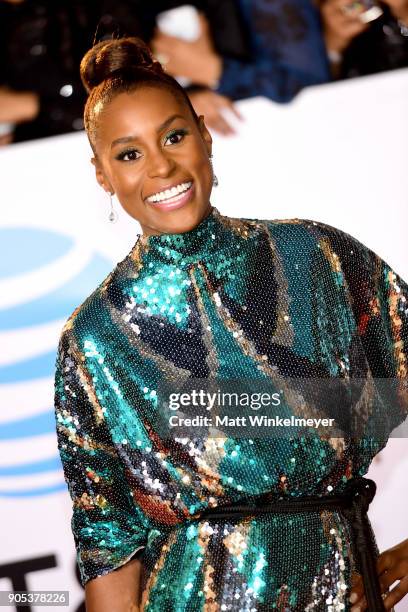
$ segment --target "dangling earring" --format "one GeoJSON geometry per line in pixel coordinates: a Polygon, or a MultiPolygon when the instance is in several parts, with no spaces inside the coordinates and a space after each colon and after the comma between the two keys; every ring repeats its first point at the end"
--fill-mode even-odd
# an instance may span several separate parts
{"type": "Polygon", "coordinates": [[[211,165],[213,176],[213,186],[216,187],[219,185],[219,182],[217,177],[214,172],[212,157],[213,159],[213,155],[211,154],[210,153],[209,160],[211,165]]]}
{"type": "Polygon", "coordinates": [[[113,207],[113,203],[112,199],[114,194],[110,192],[109,191],[110,201],[110,212],[108,218],[109,222],[114,223],[117,221],[118,216],[116,212],[113,207]]]}

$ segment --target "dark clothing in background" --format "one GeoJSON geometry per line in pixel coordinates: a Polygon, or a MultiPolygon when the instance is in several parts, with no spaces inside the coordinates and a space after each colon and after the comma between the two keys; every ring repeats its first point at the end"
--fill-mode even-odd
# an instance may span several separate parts
{"type": "MultiPolygon", "coordinates": [[[[112,22],[115,21],[117,26],[116,31],[119,35],[140,35],[147,43],[152,39],[156,25],[156,20],[159,13],[188,4],[193,6],[199,11],[204,13],[209,22],[214,47],[219,55],[225,55],[247,61],[251,61],[250,33],[246,21],[239,4],[236,0],[148,0],[130,0],[126,3],[127,11],[120,10],[121,3],[114,0],[106,0],[103,4],[104,19],[106,20],[107,14],[111,15],[112,22]],[[137,22],[138,33],[136,33],[134,24],[129,24],[127,13],[133,13],[137,22]]],[[[102,35],[100,28],[98,36],[102,35]]]]}
{"type": "MultiPolygon", "coordinates": [[[[31,91],[38,94],[40,101],[40,112],[35,120],[15,126],[14,142],[55,135],[83,129],[83,108],[87,97],[80,79],[79,66],[83,55],[96,42],[118,36],[139,36],[149,43],[153,35],[157,16],[160,12],[186,4],[186,0],[130,0],[126,2],[110,0],[27,0],[18,5],[0,1],[0,83],[18,91],[31,91]]],[[[235,100],[257,96],[266,96],[278,102],[289,102],[304,86],[330,81],[328,65],[321,33],[319,15],[311,0],[188,0],[208,18],[215,49],[223,59],[223,72],[216,91],[235,100]]]]}
{"type": "Polygon", "coordinates": [[[231,57],[224,57],[223,73],[219,85],[218,91],[234,100],[256,96],[265,96],[274,101],[283,103],[291,101],[300,90],[307,86],[325,83],[331,80],[330,71],[322,31],[319,11],[312,0],[235,0],[241,9],[245,22],[250,33],[251,62],[243,62],[231,57]]]}
{"type": "Polygon", "coordinates": [[[344,53],[340,78],[346,78],[366,75],[398,68],[408,67],[408,27],[404,28],[392,14],[388,6],[382,5],[384,12],[382,16],[371,24],[370,28],[355,38],[344,53]]]}
{"type": "MultiPolygon", "coordinates": [[[[208,18],[216,52],[223,58],[223,70],[217,92],[236,100],[258,96],[265,96],[277,102],[289,102],[304,87],[331,81],[330,69],[323,35],[319,10],[313,0],[188,0],[208,18]]],[[[369,29],[355,39],[345,53],[341,78],[363,75],[408,66],[408,27],[404,36],[398,23],[386,5],[382,5],[384,15],[372,23],[369,29]]],[[[128,4],[140,16],[141,34],[147,42],[152,37],[157,13],[185,4],[187,0],[130,0],[128,4]]],[[[110,0],[113,14],[117,10],[115,0],[110,0]]],[[[125,21],[123,33],[127,33],[125,21]]]]}
{"type": "MultiPolygon", "coordinates": [[[[253,58],[251,39],[251,34],[243,12],[237,0],[188,0],[188,4],[193,6],[205,15],[209,23],[214,48],[217,53],[228,61],[236,61],[241,65],[249,66],[253,58]]],[[[99,25],[98,32],[98,38],[110,38],[112,28],[117,36],[138,35],[149,44],[154,35],[157,17],[161,12],[176,8],[187,4],[187,0],[150,0],[147,4],[146,0],[128,0],[126,11],[121,10],[121,4],[114,0],[104,0],[104,15],[99,25]],[[129,25],[128,12],[133,15],[134,22],[129,25]]],[[[201,85],[192,84],[185,88],[189,92],[206,89],[201,85]]]]}
{"type": "Polygon", "coordinates": [[[0,84],[18,91],[30,91],[38,94],[40,101],[40,112],[35,120],[17,125],[14,134],[14,142],[49,136],[82,129],[83,108],[86,97],[79,75],[79,63],[84,53],[93,43],[94,31],[98,16],[98,2],[94,0],[81,1],[77,0],[26,0],[18,5],[0,1],[0,84]]]}
{"type": "MultiPolygon", "coordinates": [[[[187,3],[175,0],[130,0],[126,2],[110,0],[29,0],[16,4],[0,1],[0,86],[7,86],[14,90],[36,92],[40,99],[40,113],[34,120],[16,125],[13,141],[17,142],[55,135],[83,129],[83,110],[86,99],[86,93],[80,80],[79,67],[83,55],[96,42],[118,36],[139,36],[148,42],[153,34],[157,13],[187,3]]],[[[213,28],[215,46],[218,52],[243,61],[249,60],[248,34],[234,0],[192,0],[197,8],[205,12],[213,28]]]]}
{"type": "MultiPolygon", "coordinates": [[[[305,86],[329,82],[330,72],[322,32],[319,12],[312,0],[192,0],[188,2],[207,15],[215,49],[223,60],[223,69],[217,92],[235,100],[257,96],[265,96],[277,102],[288,102],[305,86]]],[[[162,11],[186,4],[186,0],[134,0],[130,4],[141,17],[141,26],[145,40],[152,38],[157,14],[162,11]]],[[[114,12],[116,2],[109,0],[114,12]]],[[[127,30],[124,23],[121,30],[127,30]]]]}

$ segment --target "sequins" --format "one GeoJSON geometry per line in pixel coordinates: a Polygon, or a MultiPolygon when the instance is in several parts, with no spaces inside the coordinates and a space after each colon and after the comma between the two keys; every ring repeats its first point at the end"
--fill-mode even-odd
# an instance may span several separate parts
{"type": "MultiPolygon", "coordinates": [[[[181,382],[190,378],[264,378],[284,384],[289,377],[343,377],[384,375],[403,380],[407,373],[408,311],[408,286],[383,261],[351,236],[321,223],[299,219],[270,221],[229,218],[212,209],[211,214],[189,233],[139,237],[131,251],[67,321],[60,338],[55,377],[55,410],[59,451],[73,505],[72,525],[82,583],[123,566],[139,551],[143,567],[140,586],[143,610],[185,612],[284,610],[290,612],[347,610],[351,572],[356,568],[348,521],[335,511],[205,521],[199,519],[202,509],[241,502],[264,493],[287,500],[315,494],[328,497],[343,489],[354,475],[364,474],[380,446],[364,439],[323,438],[319,433],[282,440],[236,439],[223,435],[201,438],[193,430],[190,437],[162,439],[156,429],[161,416],[157,390],[160,381],[181,382]]],[[[406,396],[402,394],[400,423],[408,411],[406,396]]],[[[293,394],[293,407],[300,414],[304,407],[293,394]]],[[[363,416],[368,424],[372,417],[369,404],[363,416]]]]}

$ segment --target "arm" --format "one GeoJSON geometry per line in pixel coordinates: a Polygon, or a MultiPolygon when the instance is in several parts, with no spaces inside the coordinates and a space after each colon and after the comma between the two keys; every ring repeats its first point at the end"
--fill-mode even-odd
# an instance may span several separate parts
{"type": "MultiPolygon", "coordinates": [[[[380,554],[377,560],[377,570],[382,592],[387,594],[384,601],[385,610],[393,610],[393,607],[408,594],[408,539],[384,551],[380,554]],[[399,583],[389,591],[394,582],[399,583]]],[[[350,612],[362,612],[367,610],[367,606],[363,583],[360,575],[356,574],[352,580],[353,585],[350,600],[353,605],[350,612]]]]}
{"type": "Polygon", "coordinates": [[[397,274],[386,261],[354,237],[343,231],[319,222],[320,227],[324,229],[324,236],[341,267],[341,273],[352,307],[355,323],[354,335],[359,338],[363,349],[366,365],[359,358],[360,366],[365,374],[365,367],[369,366],[370,374],[379,385],[379,391],[386,411],[380,426],[386,428],[380,431],[380,438],[388,437],[392,431],[406,420],[408,413],[408,283],[397,274]]]}
{"type": "Polygon", "coordinates": [[[364,6],[358,6],[350,8],[345,7],[343,0],[323,0],[321,7],[321,14],[322,18],[325,42],[328,53],[338,53],[340,56],[350,44],[355,37],[370,27],[360,19],[361,15],[364,11],[364,6]]]}
{"type": "MultiPolygon", "coordinates": [[[[244,63],[235,59],[223,58],[223,66],[221,78],[215,91],[234,100],[262,96],[281,103],[290,102],[297,93],[304,87],[328,82],[330,78],[328,69],[308,73],[293,66],[282,64],[272,58],[264,57],[253,63],[244,63]]],[[[321,67],[326,66],[326,60],[322,58],[321,67]]]]}
{"type": "Polygon", "coordinates": [[[103,610],[114,610],[106,602],[115,602],[117,612],[132,612],[137,611],[140,562],[132,558],[138,550],[145,546],[149,529],[148,520],[134,501],[102,411],[98,392],[94,389],[93,380],[84,366],[84,355],[71,327],[62,333],[59,343],[55,377],[55,410],[58,447],[68,488],[72,501],[72,511],[71,526],[77,552],[77,558],[82,584],[85,588],[87,598],[94,611],[102,611],[100,602],[104,597],[103,610]]]}
{"type": "Polygon", "coordinates": [[[401,20],[405,25],[408,25],[408,0],[383,0],[389,7],[393,16],[397,19],[401,20]]]}
{"type": "Polygon", "coordinates": [[[253,60],[249,62],[216,54],[212,45],[208,25],[203,25],[203,34],[196,42],[189,42],[157,32],[151,43],[154,53],[165,58],[165,67],[171,74],[184,76],[234,100],[256,96],[265,96],[280,102],[289,101],[304,86],[330,81],[329,67],[321,30],[319,13],[309,0],[293,0],[287,2],[284,11],[279,3],[263,3],[254,1],[251,11],[246,17],[253,35],[253,60]]]}
{"type": "Polygon", "coordinates": [[[302,87],[329,81],[330,77],[318,11],[310,0],[289,0],[282,7],[281,3],[267,3],[256,0],[250,3],[241,0],[240,4],[247,22],[252,32],[253,62],[245,62],[229,57],[223,57],[222,73],[217,91],[234,99],[256,96],[265,96],[280,103],[290,101],[302,87]]]}
{"type": "Polygon", "coordinates": [[[39,114],[39,97],[33,92],[26,92],[14,91],[5,87],[0,87],[0,123],[18,123],[32,120],[39,114]]]}
{"type": "Polygon", "coordinates": [[[138,604],[140,597],[139,589],[141,565],[140,560],[136,559],[127,563],[122,567],[112,573],[89,581],[85,586],[85,600],[87,612],[139,612],[140,608],[138,604]]]}
{"type": "MultiPolygon", "coordinates": [[[[313,222],[315,226],[323,230],[319,237],[325,244],[325,249],[338,275],[338,283],[345,283],[348,290],[356,324],[355,333],[360,339],[369,368],[374,379],[389,379],[396,383],[397,392],[390,395],[386,392],[384,396],[384,404],[389,412],[389,419],[381,420],[381,424],[386,423],[387,431],[381,431],[380,441],[383,446],[381,438],[389,436],[393,429],[407,420],[408,412],[408,284],[377,254],[354,237],[345,232],[326,224],[313,222]]],[[[382,592],[387,594],[384,602],[386,610],[392,610],[394,605],[408,593],[408,539],[380,554],[376,561],[378,574],[382,592]],[[388,594],[389,589],[396,581],[400,582],[388,594]]],[[[367,610],[362,577],[356,573],[352,575],[351,612],[362,612],[367,610]]],[[[354,468],[361,463],[366,473],[374,454],[380,450],[375,444],[371,449],[362,444],[359,447],[354,468]]],[[[357,352],[354,361],[360,368],[364,366],[357,352]]]]}

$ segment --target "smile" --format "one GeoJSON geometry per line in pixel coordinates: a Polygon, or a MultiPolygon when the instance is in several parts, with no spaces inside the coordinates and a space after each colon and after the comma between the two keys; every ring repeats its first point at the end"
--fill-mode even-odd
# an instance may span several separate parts
{"type": "Polygon", "coordinates": [[[177,201],[181,195],[188,191],[191,187],[193,183],[190,180],[189,182],[181,183],[171,188],[154,194],[146,198],[146,201],[150,203],[155,203],[164,202],[169,203],[173,201],[177,201]]]}

